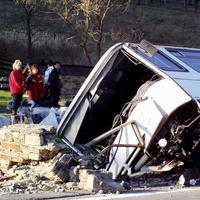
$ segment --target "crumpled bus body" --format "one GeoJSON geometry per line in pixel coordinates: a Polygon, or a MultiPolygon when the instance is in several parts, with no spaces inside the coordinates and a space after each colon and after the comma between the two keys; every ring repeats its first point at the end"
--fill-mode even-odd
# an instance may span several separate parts
{"type": "Polygon", "coordinates": [[[113,179],[125,173],[131,173],[148,167],[152,165],[157,165],[160,170],[165,170],[164,167],[168,164],[173,162],[175,166],[181,163],[194,162],[198,162],[199,158],[199,143],[200,139],[199,120],[200,76],[200,49],[196,49],[179,47],[155,46],[146,41],[142,41],[140,44],[120,43],[113,46],[104,54],[87,78],[73,100],[58,127],[57,134],[71,146],[77,142],[88,148],[91,148],[98,144],[104,147],[97,160],[102,164],[102,168],[113,172],[113,179]]]}

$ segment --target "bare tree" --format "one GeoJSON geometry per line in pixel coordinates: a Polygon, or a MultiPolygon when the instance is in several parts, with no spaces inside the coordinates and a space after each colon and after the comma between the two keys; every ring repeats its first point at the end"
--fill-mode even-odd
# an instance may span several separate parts
{"type": "Polygon", "coordinates": [[[125,12],[128,12],[129,8],[130,10],[131,5],[133,2],[133,0],[128,0],[125,8],[125,12]]]}
{"type": "Polygon", "coordinates": [[[94,0],[93,3],[93,4],[90,9],[94,8],[93,13],[91,13],[91,17],[94,25],[95,24],[96,24],[96,28],[94,27],[90,34],[96,43],[96,49],[97,59],[99,59],[101,55],[101,47],[104,31],[104,27],[105,19],[107,16],[110,10],[113,6],[113,3],[110,1],[112,0],[94,0]]]}
{"type": "MultiPolygon", "coordinates": [[[[112,8],[120,3],[120,0],[58,0],[60,1],[54,0],[44,0],[47,6],[48,4],[49,9],[58,15],[63,21],[71,31],[70,38],[77,40],[79,45],[83,50],[85,56],[88,61],[88,64],[91,65],[92,63],[91,55],[89,51],[89,44],[95,41],[96,47],[96,56],[98,60],[101,55],[101,50],[102,40],[104,36],[104,28],[106,21],[106,17],[108,17],[110,12],[112,8]]],[[[126,5],[127,0],[121,0],[122,3],[119,5],[126,5]]]]}
{"type": "Polygon", "coordinates": [[[198,10],[198,4],[199,0],[195,0],[194,5],[195,12],[199,11],[198,10]]]}
{"type": "Polygon", "coordinates": [[[38,9],[41,4],[39,0],[14,0],[16,3],[17,4],[21,6],[24,12],[22,18],[25,23],[26,27],[27,43],[27,61],[30,62],[32,58],[32,50],[33,42],[32,38],[33,38],[32,24],[32,20],[34,16],[37,12],[38,9]]]}
{"type": "MultiPolygon", "coordinates": [[[[85,55],[87,59],[90,66],[92,62],[88,52],[88,45],[87,45],[89,37],[88,33],[90,26],[90,19],[89,14],[85,13],[85,15],[81,16],[80,15],[80,7],[81,5],[79,1],[73,0],[59,0],[61,1],[53,0],[44,0],[45,5],[54,13],[65,23],[69,33],[68,36],[67,41],[74,40],[76,40],[81,48],[83,49],[84,55],[85,55]],[[80,17],[79,19],[77,18],[80,17]]],[[[85,5],[85,9],[87,9],[87,5],[85,5]]]]}

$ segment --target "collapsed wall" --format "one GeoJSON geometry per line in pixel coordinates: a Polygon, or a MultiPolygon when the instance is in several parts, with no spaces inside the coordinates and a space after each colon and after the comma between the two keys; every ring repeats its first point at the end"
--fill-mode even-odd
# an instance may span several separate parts
{"type": "Polygon", "coordinates": [[[14,124],[16,125],[11,125],[0,129],[0,170],[5,172],[16,163],[26,164],[32,161],[41,161],[48,160],[54,157],[58,152],[66,147],[63,143],[57,142],[54,138],[53,134],[55,131],[53,127],[44,125],[34,124],[14,124]]]}

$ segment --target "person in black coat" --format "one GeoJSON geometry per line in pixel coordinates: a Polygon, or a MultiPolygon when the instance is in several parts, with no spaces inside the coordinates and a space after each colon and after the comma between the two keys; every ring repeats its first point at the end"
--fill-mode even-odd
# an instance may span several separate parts
{"type": "Polygon", "coordinates": [[[61,88],[61,84],[59,76],[60,76],[59,71],[59,70],[61,66],[60,62],[56,61],[54,65],[53,64],[51,61],[48,63],[48,67],[45,72],[45,83],[46,95],[49,101],[49,107],[60,107],[58,103],[60,98],[61,88]]]}

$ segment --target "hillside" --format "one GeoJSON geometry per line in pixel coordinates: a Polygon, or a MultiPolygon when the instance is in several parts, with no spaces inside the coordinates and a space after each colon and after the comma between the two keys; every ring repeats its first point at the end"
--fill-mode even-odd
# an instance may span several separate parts
{"type": "MultiPolygon", "coordinates": [[[[102,46],[102,53],[106,51],[110,46],[118,42],[135,42],[137,43],[143,39],[146,39],[155,44],[200,48],[200,40],[199,36],[200,28],[200,16],[199,12],[195,12],[191,6],[186,12],[181,4],[170,3],[165,6],[155,3],[149,6],[143,3],[142,5],[132,5],[127,12],[117,13],[112,12],[111,16],[107,18],[102,46]]],[[[65,26],[59,21],[53,22],[48,16],[42,17],[40,15],[41,23],[45,24],[42,28],[40,27],[34,26],[33,61],[36,62],[46,61],[50,59],[59,60],[66,64],[88,64],[79,46],[75,42],[75,40],[66,40],[68,32],[67,26],[65,26]]],[[[26,47],[26,35],[23,23],[17,16],[16,14],[21,8],[14,4],[12,0],[5,0],[0,3],[0,16],[2,20],[0,24],[0,52],[2,56],[13,60],[17,58],[22,58],[26,63],[26,56],[27,52],[26,47]]],[[[93,63],[96,63],[94,42],[91,40],[89,44],[89,53],[93,59],[93,63]]]]}
{"type": "MultiPolygon", "coordinates": [[[[119,18],[115,20],[114,25],[118,27],[118,28],[122,33],[122,35],[132,31],[132,39],[130,36],[128,41],[133,42],[137,42],[142,39],[146,39],[156,44],[169,45],[192,47],[200,48],[200,40],[199,36],[200,30],[200,16],[199,12],[195,13],[191,8],[186,11],[182,8],[178,7],[174,7],[152,6],[141,5],[141,6],[134,7],[130,10],[128,14],[119,19],[119,18]],[[135,33],[140,33],[135,36],[134,38],[135,33]]],[[[120,41],[120,38],[117,40],[120,41]]]]}

